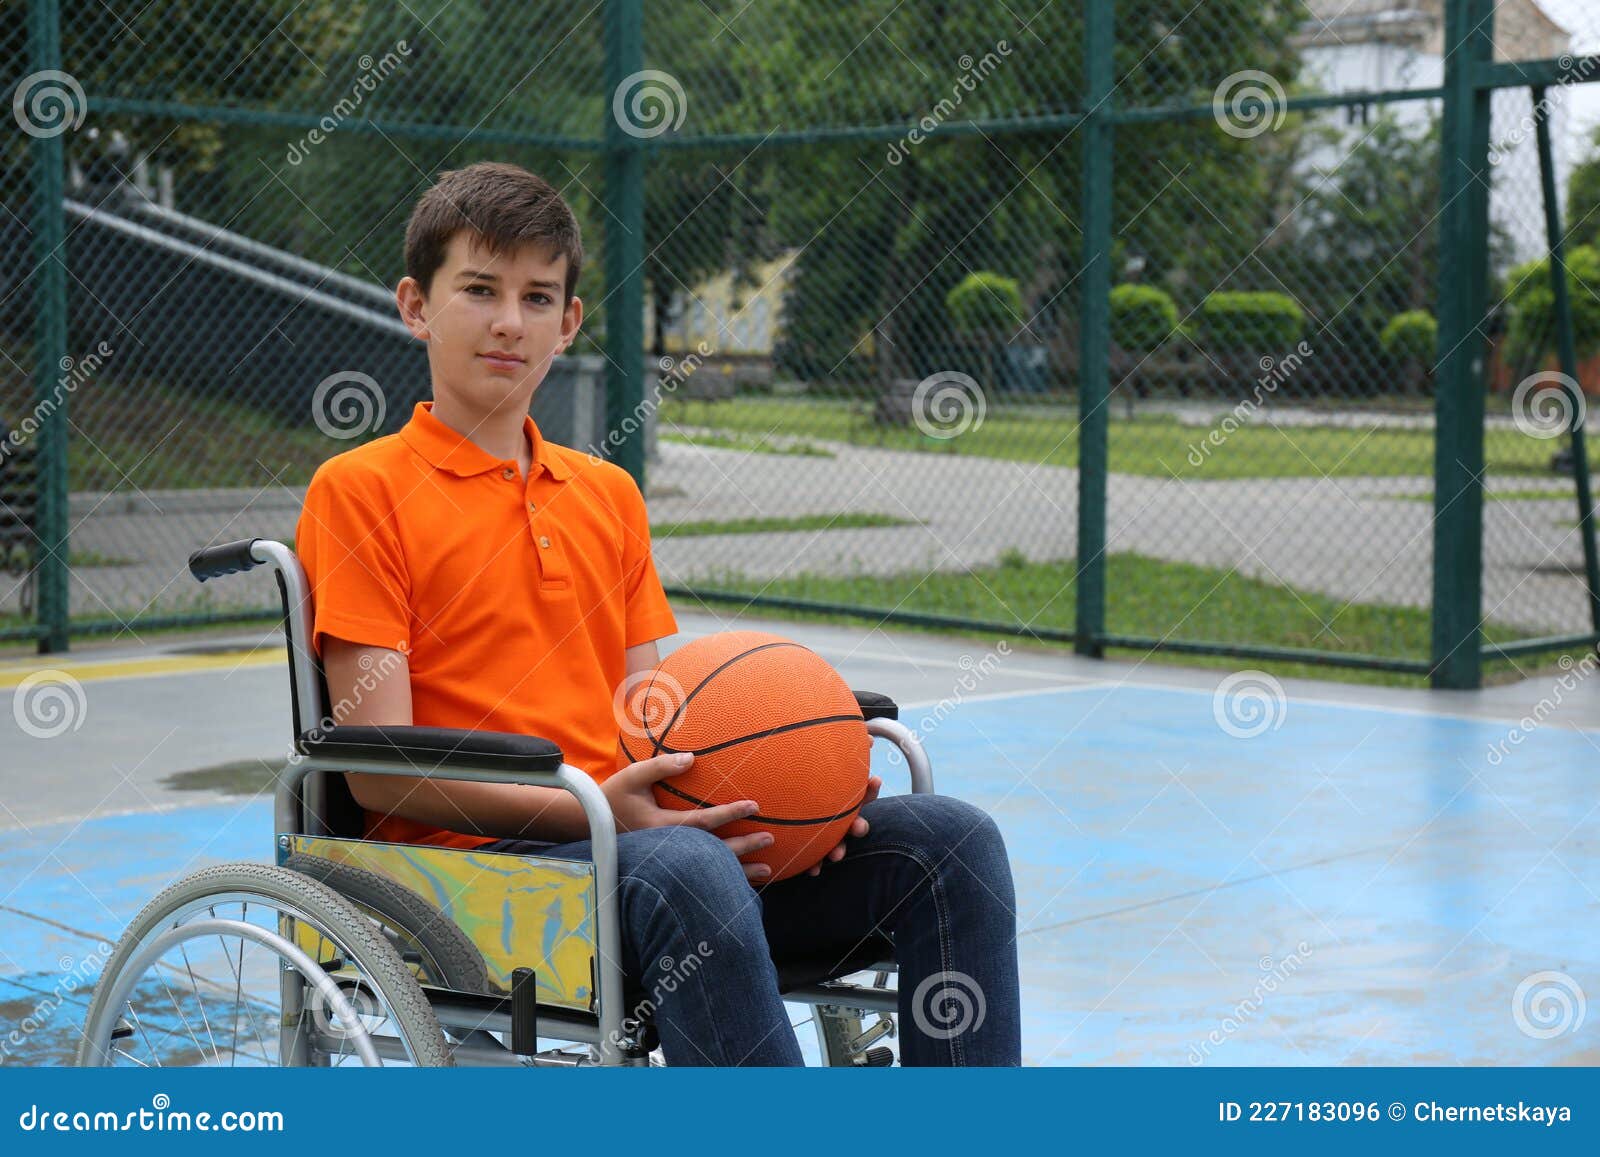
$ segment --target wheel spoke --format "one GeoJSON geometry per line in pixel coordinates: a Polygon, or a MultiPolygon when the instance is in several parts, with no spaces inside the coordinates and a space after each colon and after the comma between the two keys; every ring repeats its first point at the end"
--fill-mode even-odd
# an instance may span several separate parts
{"type": "Polygon", "coordinates": [[[196,1002],[210,1041],[214,1058],[220,1067],[221,1062],[220,1053],[210,1026],[203,999],[200,993],[200,982],[188,957],[186,946],[180,943],[179,950],[187,972],[193,985],[196,1002]]]}

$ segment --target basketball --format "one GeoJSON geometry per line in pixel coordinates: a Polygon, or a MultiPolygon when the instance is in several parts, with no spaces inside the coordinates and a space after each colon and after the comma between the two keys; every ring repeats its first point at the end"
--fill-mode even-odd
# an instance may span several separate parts
{"type": "Polygon", "coordinates": [[[776,842],[743,858],[770,866],[769,883],[795,875],[820,862],[842,839],[862,804],[867,786],[871,740],[855,697],[843,678],[819,655],[792,640],[760,632],[734,630],[698,639],[669,654],[653,671],[641,675],[626,687],[620,713],[623,764],[687,750],[696,756],[689,769],[655,784],[654,791],[661,807],[685,811],[753,798],[761,808],[754,816],[717,827],[716,835],[727,837],[767,830],[776,842]]]}

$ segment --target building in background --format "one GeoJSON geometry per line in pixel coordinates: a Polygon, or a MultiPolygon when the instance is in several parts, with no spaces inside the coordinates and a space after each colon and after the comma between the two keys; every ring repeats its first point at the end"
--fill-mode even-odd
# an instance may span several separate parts
{"type": "MultiPolygon", "coordinates": [[[[1444,0],[1303,0],[1308,13],[1298,40],[1303,62],[1302,82],[1309,88],[1334,93],[1437,87],[1443,83],[1444,0]]],[[[1490,138],[1495,171],[1490,216],[1508,235],[1516,261],[1538,256],[1545,250],[1539,170],[1531,118],[1532,102],[1526,89],[1495,93],[1490,138]]],[[[1573,51],[1571,33],[1553,20],[1535,0],[1498,0],[1495,11],[1494,56],[1500,61],[1558,58],[1573,51]]],[[[1340,158],[1359,142],[1379,113],[1422,126],[1441,113],[1440,101],[1418,101],[1376,105],[1350,105],[1337,112],[1343,127],[1336,141],[1316,146],[1305,161],[1313,169],[1334,173],[1340,158]]],[[[1567,93],[1552,90],[1550,123],[1554,142],[1566,142],[1567,93]]],[[[1558,187],[1563,188],[1570,165],[1569,149],[1556,147],[1558,187]]]]}

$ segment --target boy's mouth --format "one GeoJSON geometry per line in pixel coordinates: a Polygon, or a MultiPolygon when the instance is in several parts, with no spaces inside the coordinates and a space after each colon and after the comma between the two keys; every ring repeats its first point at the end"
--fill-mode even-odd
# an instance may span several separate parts
{"type": "Polygon", "coordinates": [[[477,355],[493,369],[507,371],[513,371],[522,367],[526,360],[519,355],[505,351],[493,351],[493,352],[477,355]]]}

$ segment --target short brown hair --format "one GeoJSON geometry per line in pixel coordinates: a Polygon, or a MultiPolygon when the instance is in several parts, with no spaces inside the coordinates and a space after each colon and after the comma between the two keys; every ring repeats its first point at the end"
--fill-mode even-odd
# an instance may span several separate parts
{"type": "Polygon", "coordinates": [[[444,172],[416,203],[407,226],[405,241],[405,271],[427,293],[453,238],[463,230],[474,234],[495,255],[507,254],[526,244],[539,245],[555,256],[567,257],[564,306],[572,299],[582,265],[583,252],[579,225],[570,207],[553,185],[517,165],[498,162],[479,162],[458,170],[444,172]]]}

